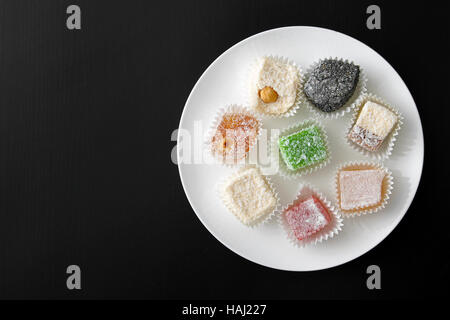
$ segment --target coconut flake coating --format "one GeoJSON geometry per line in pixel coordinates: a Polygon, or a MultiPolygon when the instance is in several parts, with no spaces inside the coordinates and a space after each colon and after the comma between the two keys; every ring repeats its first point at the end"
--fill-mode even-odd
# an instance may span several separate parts
{"type": "Polygon", "coordinates": [[[367,101],[364,105],[353,128],[352,129],[349,134],[349,138],[354,142],[364,148],[370,151],[376,151],[381,145],[384,140],[394,127],[398,120],[396,115],[386,107],[371,101],[367,101]]]}
{"type": "Polygon", "coordinates": [[[230,177],[225,186],[223,198],[228,204],[229,208],[235,216],[245,224],[251,223],[271,213],[275,208],[277,203],[277,199],[269,184],[258,168],[245,168],[230,177]]]}
{"type": "Polygon", "coordinates": [[[313,125],[309,127],[287,136],[281,137],[279,139],[279,148],[283,159],[289,169],[294,170],[308,166],[324,160],[327,156],[325,141],[322,138],[320,130],[317,126],[313,125]]]}
{"type": "Polygon", "coordinates": [[[297,88],[300,82],[300,78],[296,67],[288,63],[283,62],[278,59],[271,57],[263,57],[258,60],[250,80],[250,104],[255,111],[265,114],[279,115],[287,112],[295,105],[297,97],[297,88]],[[276,91],[278,96],[275,102],[266,103],[260,98],[259,93],[264,87],[269,87],[276,91]]]}
{"type": "Polygon", "coordinates": [[[285,210],[285,218],[287,223],[295,236],[298,240],[303,240],[308,237],[324,228],[331,220],[330,215],[327,210],[316,196],[312,196],[301,202],[296,204],[295,204],[285,210]]]}
{"type": "Polygon", "coordinates": [[[359,79],[360,69],[358,65],[338,60],[328,59],[321,62],[312,70],[304,88],[304,92],[309,101],[322,111],[327,112],[332,112],[342,107],[352,96],[356,88],[359,79]]]}
{"type": "Polygon", "coordinates": [[[358,118],[356,124],[360,127],[364,128],[383,139],[388,135],[394,126],[397,121],[397,116],[391,111],[387,108],[381,105],[371,101],[367,101],[364,105],[358,118]]]}

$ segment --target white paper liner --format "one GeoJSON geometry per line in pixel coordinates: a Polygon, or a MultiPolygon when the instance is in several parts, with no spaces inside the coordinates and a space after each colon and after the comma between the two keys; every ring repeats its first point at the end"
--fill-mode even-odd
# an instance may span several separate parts
{"type": "Polygon", "coordinates": [[[219,109],[216,115],[213,120],[206,136],[205,147],[213,158],[215,163],[223,165],[227,167],[242,166],[246,165],[246,160],[251,150],[257,143],[261,135],[262,131],[262,121],[260,117],[254,112],[253,112],[246,107],[234,104],[219,109]],[[228,113],[236,113],[243,114],[254,117],[258,122],[258,132],[256,137],[253,142],[254,143],[249,144],[249,150],[246,154],[242,159],[225,159],[219,156],[215,153],[213,151],[212,139],[216,132],[218,126],[223,116],[228,113]]]}
{"type": "Polygon", "coordinates": [[[314,245],[322,242],[334,237],[336,235],[342,230],[343,224],[343,220],[339,212],[325,196],[310,184],[305,183],[300,185],[300,189],[296,197],[292,202],[285,206],[283,206],[277,219],[279,224],[281,225],[285,232],[288,240],[294,245],[298,247],[304,247],[307,245],[314,245]],[[300,240],[296,238],[292,230],[289,226],[285,218],[285,210],[296,203],[304,200],[313,195],[317,197],[325,207],[330,214],[331,218],[330,223],[321,230],[307,237],[306,239],[300,240]]]}
{"type": "MultiPolygon", "coordinates": [[[[360,70],[359,79],[357,85],[353,94],[347,102],[340,108],[332,112],[326,112],[322,111],[316,107],[313,103],[309,101],[304,93],[305,98],[304,100],[307,107],[314,115],[316,117],[324,119],[334,119],[340,117],[349,112],[356,107],[359,103],[359,101],[365,93],[367,89],[366,87],[367,83],[367,77],[363,68],[359,66],[360,70]]],[[[307,69],[305,76],[305,85],[309,77],[310,73],[312,72],[314,68],[318,66],[322,61],[327,60],[335,60],[342,61],[347,63],[351,63],[353,62],[344,59],[335,57],[336,58],[328,57],[315,62],[307,69]]]]}
{"type": "Polygon", "coordinates": [[[233,214],[236,218],[238,220],[244,225],[252,228],[266,223],[272,219],[280,210],[281,207],[279,195],[274,186],[269,176],[263,174],[260,169],[257,165],[249,165],[239,168],[237,171],[225,178],[217,185],[216,192],[218,196],[229,212],[233,214]],[[237,213],[234,212],[232,206],[229,202],[224,196],[225,193],[224,190],[229,181],[242,171],[243,171],[249,168],[258,168],[260,174],[265,179],[276,199],[276,204],[272,212],[266,214],[262,216],[255,220],[249,222],[245,222],[241,220],[237,213]]]}
{"type": "Polygon", "coordinates": [[[380,163],[374,162],[353,161],[345,163],[339,166],[336,171],[334,180],[335,194],[336,199],[337,207],[339,211],[344,218],[352,218],[363,215],[375,213],[384,208],[385,208],[392,193],[394,183],[393,178],[391,171],[380,163]],[[382,199],[380,204],[374,206],[368,207],[362,207],[351,210],[343,210],[340,206],[340,198],[339,175],[340,171],[346,169],[382,169],[386,174],[383,180],[382,195],[382,199]]]}
{"type": "Polygon", "coordinates": [[[303,93],[304,77],[304,73],[301,67],[294,62],[285,57],[280,56],[276,55],[267,55],[260,58],[271,58],[278,61],[282,63],[288,64],[295,67],[297,71],[299,79],[299,83],[297,87],[296,97],[294,105],[290,109],[284,113],[280,114],[269,114],[260,112],[254,109],[251,102],[251,97],[254,93],[252,85],[254,82],[254,75],[258,72],[256,69],[258,65],[257,59],[251,64],[247,72],[245,90],[245,95],[247,98],[247,104],[251,110],[252,110],[262,118],[265,119],[277,119],[289,117],[293,116],[297,111],[300,107],[306,98],[303,93]]]}
{"type": "Polygon", "coordinates": [[[371,93],[367,93],[362,96],[357,105],[355,109],[350,123],[345,132],[345,138],[347,142],[350,147],[366,156],[370,157],[377,160],[384,160],[390,157],[398,134],[403,124],[403,117],[398,110],[387,103],[382,99],[375,95],[371,93]],[[364,105],[367,101],[371,101],[379,104],[385,107],[394,113],[397,117],[397,122],[394,126],[391,131],[388,135],[383,141],[379,148],[375,151],[371,151],[364,148],[354,142],[348,137],[350,132],[355,124],[364,105]]]}
{"type": "Polygon", "coordinates": [[[331,160],[331,156],[330,149],[328,143],[328,137],[324,128],[320,121],[317,119],[308,119],[306,120],[292,125],[288,127],[281,130],[279,135],[271,135],[271,141],[270,148],[271,162],[278,161],[279,174],[285,178],[291,179],[304,175],[309,174],[322,168],[326,166],[331,160]],[[289,135],[311,126],[312,125],[317,126],[320,130],[322,139],[325,143],[326,153],[327,151],[327,156],[325,160],[319,162],[309,166],[295,170],[290,170],[287,166],[282,157],[279,150],[278,141],[280,137],[289,135]]]}

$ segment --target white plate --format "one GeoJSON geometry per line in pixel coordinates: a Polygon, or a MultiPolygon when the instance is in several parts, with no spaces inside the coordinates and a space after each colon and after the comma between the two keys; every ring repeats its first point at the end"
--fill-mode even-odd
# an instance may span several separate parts
{"type": "MultiPolygon", "coordinates": [[[[368,77],[368,91],[378,95],[400,110],[404,117],[404,125],[400,132],[391,157],[383,163],[392,171],[394,178],[394,190],[387,208],[375,214],[344,220],[344,227],[338,236],[315,246],[296,248],[291,245],[275,219],[266,225],[251,229],[244,226],[230,213],[225,208],[215,193],[215,186],[224,177],[235,170],[216,165],[179,163],[180,177],[189,202],[199,218],[208,230],[228,248],[247,259],[265,266],[283,270],[302,271],[325,269],[353,260],[376,246],[396,227],[410,206],[418,186],[422,170],[424,149],[422,128],[417,108],[407,87],[395,70],[376,52],[364,44],[346,35],[330,30],[313,27],[288,27],[268,31],[255,35],[236,44],[213,62],[196,83],[186,103],[180,122],[180,128],[194,132],[194,122],[202,119],[203,127],[209,126],[218,108],[234,103],[244,104],[246,100],[243,79],[250,63],[258,56],[273,54],[288,57],[305,69],[317,59],[327,57],[340,57],[351,60],[363,67],[368,77]]],[[[332,160],[329,165],[316,173],[292,180],[286,180],[277,175],[271,177],[280,194],[282,204],[289,203],[296,194],[300,181],[309,182],[319,189],[334,203],[333,181],[335,169],[339,164],[351,160],[370,160],[349,147],[344,140],[344,131],[352,114],[348,114],[340,119],[323,121],[329,136],[332,160]]],[[[264,120],[265,128],[282,128],[311,116],[304,106],[291,118],[279,120],[264,120]]],[[[418,72],[412,65],[409,72],[418,72]]],[[[180,160],[180,146],[177,153],[180,160]]]]}

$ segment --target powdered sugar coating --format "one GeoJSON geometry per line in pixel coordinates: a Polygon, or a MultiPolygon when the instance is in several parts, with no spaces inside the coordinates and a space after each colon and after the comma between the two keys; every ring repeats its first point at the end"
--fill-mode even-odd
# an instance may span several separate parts
{"type": "Polygon", "coordinates": [[[262,218],[273,211],[276,207],[277,203],[277,199],[270,186],[258,168],[252,167],[241,169],[227,181],[223,191],[224,193],[223,198],[227,203],[229,208],[236,217],[244,223],[248,224],[262,218]]]}
{"type": "Polygon", "coordinates": [[[367,170],[343,170],[339,172],[339,190],[340,206],[342,210],[352,210],[374,206],[381,203],[382,193],[382,186],[383,180],[386,174],[382,169],[369,169],[367,170]]]}
{"type": "Polygon", "coordinates": [[[265,114],[271,114],[276,115],[285,113],[295,105],[297,97],[297,89],[300,83],[300,79],[297,68],[293,65],[283,62],[278,59],[271,57],[264,57],[258,59],[256,63],[256,72],[251,76],[250,83],[250,104],[255,111],[265,114]],[[270,103],[264,103],[259,96],[259,91],[265,87],[270,87],[274,89],[278,95],[277,101],[270,103]]]}
{"type": "Polygon", "coordinates": [[[289,207],[285,210],[285,218],[288,225],[291,229],[294,235],[298,240],[302,240],[323,229],[331,220],[330,214],[321,202],[314,196],[310,196],[310,197],[301,202],[300,202],[289,207]]]}

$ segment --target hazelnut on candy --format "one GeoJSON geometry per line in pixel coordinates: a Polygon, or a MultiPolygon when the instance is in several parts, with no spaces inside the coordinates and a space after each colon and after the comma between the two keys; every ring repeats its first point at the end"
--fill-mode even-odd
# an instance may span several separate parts
{"type": "Polygon", "coordinates": [[[272,87],[268,86],[265,87],[259,90],[258,94],[261,99],[264,103],[271,103],[275,102],[278,98],[278,94],[272,87]]]}

